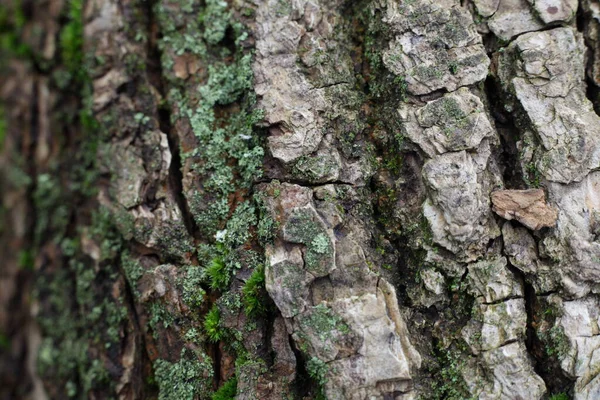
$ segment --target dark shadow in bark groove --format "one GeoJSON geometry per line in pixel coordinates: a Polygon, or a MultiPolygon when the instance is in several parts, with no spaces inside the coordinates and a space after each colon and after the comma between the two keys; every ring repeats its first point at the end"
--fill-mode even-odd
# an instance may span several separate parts
{"type": "Polygon", "coordinates": [[[514,118],[512,113],[507,113],[504,109],[504,98],[502,95],[502,90],[493,77],[488,76],[484,85],[485,94],[490,108],[490,113],[493,118],[495,126],[500,138],[500,155],[499,159],[503,174],[503,180],[507,189],[527,189],[526,184],[522,178],[524,172],[521,167],[519,159],[519,152],[517,148],[517,143],[520,139],[520,133],[515,124],[514,118]]]}
{"type": "Polygon", "coordinates": [[[319,397],[315,397],[317,394],[314,388],[318,388],[319,384],[309,375],[306,365],[306,361],[304,356],[301,351],[297,348],[293,339],[290,334],[289,339],[289,343],[296,359],[296,377],[293,383],[294,398],[300,399],[311,398],[319,399],[319,397]]]}
{"type": "MultiPolygon", "coordinates": [[[[181,170],[181,159],[179,147],[179,139],[173,130],[171,123],[171,117],[168,108],[159,106],[158,111],[158,120],[160,130],[167,135],[169,149],[172,157],[169,169],[169,182],[170,192],[175,200],[182,215],[182,218],[187,231],[191,237],[197,240],[199,236],[199,231],[189,209],[187,202],[183,194],[183,176],[181,170]]],[[[148,46],[148,57],[146,64],[149,77],[162,98],[166,98],[166,84],[164,80],[161,61],[161,55],[158,45],[160,34],[154,13],[154,7],[158,1],[143,2],[146,6],[146,12],[148,16],[148,26],[147,30],[149,35],[148,46]]]]}
{"type": "Polygon", "coordinates": [[[574,380],[566,376],[560,366],[560,362],[556,356],[549,356],[546,349],[547,345],[539,337],[535,328],[540,324],[539,317],[542,313],[540,303],[533,287],[524,277],[522,273],[514,267],[509,264],[509,268],[521,279],[524,285],[524,298],[527,315],[527,325],[525,345],[528,353],[532,358],[532,362],[535,371],[544,381],[547,387],[548,393],[573,393],[574,380]]]}

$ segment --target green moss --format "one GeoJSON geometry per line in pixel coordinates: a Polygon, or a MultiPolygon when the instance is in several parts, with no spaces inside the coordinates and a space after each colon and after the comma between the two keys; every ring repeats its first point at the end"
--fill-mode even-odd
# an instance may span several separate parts
{"type": "Polygon", "coordinates": [[[224,332],[220,325],[220,312],[217,306],[214,304],[210,311],[206,314],[204,322],[204,329],[207,336],[209,340],[213,342],[217,342],[221,340],[224,336],[224,332]]]}
{"type": "Polygon", "coordinates": [[[35,261],[35,257],[31,249],[25,249],[21,250],[18,254],[18,264],[20,269],[31,270],[35,269],[34,268],[35,261]]]}
{"type": "Polygon", "coordinates": [[[551,400],[569,400],[572,398],[565,393],[556,393],[558,394],[554,394],[548,399],[551,400]]]}
{"type": "Polygon", "coordinates": [[[20,0],[14,0],[11,2],[6,2],[0,6],[0,52],[5,54],[5,57],[1,57],[0,65],[4,65],[5,61],[13,57],[18,57],[26,59],[31,58],[32,52],[30,47],[21,40],[21,36],[26,20],[22,5],[20,0]]]}
{"type": "Polygon", "coordinates": [[[237,381],[236,377],[233,377],[228,380],[211,396],[211,400],[234,400],[236,396],[237,392],[237,381]]]}
{"type": "Polygon", "coordinates": [[[541,185],[541,180],[542,178],[541,173],[534,162],[529,162],[525,167],[524,180],[528,187],[535,188],[539,188],[541,185]]]}
{"type": "Polygon", "coordinates": [[[228,269],[224,259],[219,256],[214,256],[211,260],[206,270],[206,273],[209,279],[210,285],[212,289],[224,289],[228,286],[230,279],[230,273],[228,269]]]}
{"type": "Polygon", "coordinates": [[[213,372],[210,364],[203,360],[199,360],[197,356],[190,352],[184,349],[181,353],[180,358],[178,362],[170,362],[165,360],[159,359],[154,362],[154,375],[159,388],[159,400],[192,400],[197,398],[206,394],[210,387],[213,372]]]}
{"type": "Polygon", "coordinates": [[[61,30],[59,38],[59,44],[62,61],[75,80],[81,81],[86,79],[86,72],[82,67],[84,58],[83,47],[83,18],[82,14],[83,4],[83,0],[69,0],[67,3],[67,15],[68,21],[61,30]]]}
{"type": "Polygon", "coordinates": [[[10,348],[10,340],[7,335],[1,332],[0,333],[0,349],[2,350],[6,350],[10,348]]]}
{"type": "Polygon", "coordinates": [[[267,296],[265,288],[265,276],[264,265],[260,264],[253,272],[249,279],[247,280],[242,289],[244,308],[246,315],[254,317],[264,314],[267,309],[267,296]]]}

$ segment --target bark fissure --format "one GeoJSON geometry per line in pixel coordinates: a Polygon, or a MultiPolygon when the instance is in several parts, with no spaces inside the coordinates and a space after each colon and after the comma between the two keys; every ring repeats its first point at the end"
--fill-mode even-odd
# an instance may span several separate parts
{"type": "MultiPolygon", "coordinates": [[[[0,81],[1,94],[8,123],[1,162],[3,191],[0,217],[16,227],[0,231],[0,249],[8,254],[0,298],[0,347],[6,347],[5,336],[14,339],[12,356],[0,356],[0,395],[21,396],[35,378],[6,374],[8,364],[23,372],[33,339],[22,340],[30,325],[27,291],[33,277],[40,281],[38,310],[42,337],[39,372],[50,397],[202,399],[238,396],[238,400],[327,397],[354,400],[370,398],[545,398],[564,395],[589,400],[599,393],[594,355],[600,345],[597,324],[600,247],[592,240],[599,235],[600,147],[597,2],[591,0],[521,1],[304,1],[224,2],[73,0],[64,4],[51,0],[45,16],[29,5],[0,7],[0,24],[16,25],[14,38],[0,25],[0,56],[7,46],[33,60],[27,69],[14,60],[5,76],[24,84],[0,81]],[[556,223],[526,224],[521,215],[499,212],[492,194],[499,189],[524,198],[529,188],[544,188],[543,209],[556,211],[556,223]],[[97,123],[96,144],[81,132],[97,123]],[[19,188],[12,180],[26,175],[30,181],[19,188]],[[23,38],[30,43],[27,50],[17,48],[23,38]]],[[[540,218],[541,212],[530,206],[528,218],[540,218]]]]}

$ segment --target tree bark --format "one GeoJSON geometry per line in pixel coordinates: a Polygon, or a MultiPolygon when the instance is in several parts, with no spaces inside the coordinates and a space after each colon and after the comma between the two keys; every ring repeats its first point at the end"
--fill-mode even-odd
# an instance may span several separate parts
{"type": "Polygon", "coordinates": [[[5,0],[0,6],[0,188],[2,200],[0,211],[0,398],[185,399],[599,399],[599,324],[600,245],[597,240],[600,210],[599,2],[592,0],[360,0],[45,0],[41,2],[5,0]]]}

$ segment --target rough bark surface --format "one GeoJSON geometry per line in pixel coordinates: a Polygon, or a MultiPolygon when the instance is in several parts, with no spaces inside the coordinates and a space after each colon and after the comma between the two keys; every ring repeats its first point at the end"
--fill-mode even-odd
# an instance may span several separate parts
{"type": "Polygon", "coordinates": [[[567,399],[600,399],[600,73],[600,2],[593,0],[202,0],[4,0],[0,5],[0,253],[0,399],[270,399],[567,399]]]}

